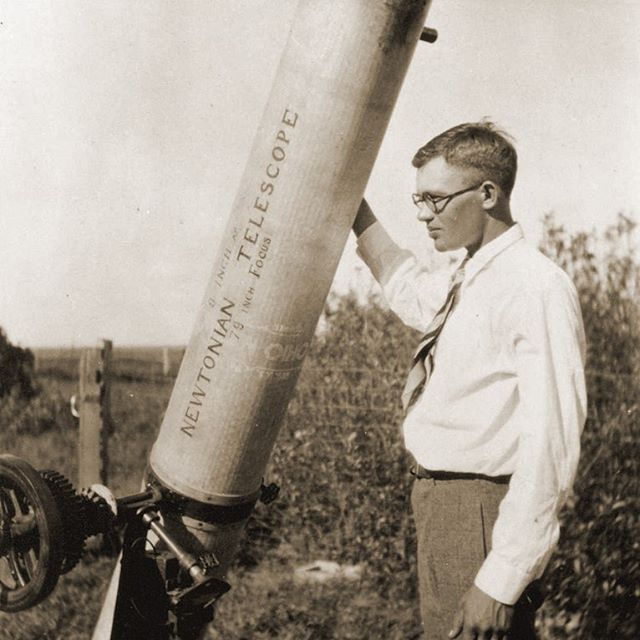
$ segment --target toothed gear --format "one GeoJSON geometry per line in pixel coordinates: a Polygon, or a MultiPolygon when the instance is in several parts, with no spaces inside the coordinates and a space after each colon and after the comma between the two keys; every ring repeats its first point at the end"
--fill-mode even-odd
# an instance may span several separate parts
{"type": "Polygon", "coordinates": [[[58,472],[50,470],[44,470],[39,473],[47,484],[52,493],[61,515],[64,537],[64,558],[61,570],[62,575],[69,572],[80,560],[84,548],[85,532],[85,511],[84,500],[76,491],[68,479],[58,472]]]}
{"type": "Polygon", "coordinates": [[[90,536],[109,531],[114,518],[114,514],[105,499],[90,488],[86,488],[81,490],[81,496],[84,502],[85,514],[85,535],[90,536]]]}

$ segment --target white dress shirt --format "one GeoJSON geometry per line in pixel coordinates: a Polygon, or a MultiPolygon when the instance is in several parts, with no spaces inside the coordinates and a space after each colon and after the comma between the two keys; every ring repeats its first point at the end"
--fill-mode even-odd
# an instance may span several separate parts
{"type": "MultiPolygon", "coordinates": [[[[513,605],[529,582],[541,576],[559,536],[558,512],[572,486],[578,462],[580,438],[586,415],[586,394],[584,376],[585,338],[577,293],[567,274],[536,249],[525,243],[520,225],[515,225],[480,249],[467,261],[458,299],[441,332],[434,351],[434,369],[425,389],[405,418],[403,428],[406,447],[420,465],[428,469],[496,475],[512,474],[508,491],[502,502],[492,536],[492,548],[474,581],[478,587],[498,601],[513,605]]],[[[410,252],[401,250],[376,222],[358,238],[358,251],[382,286],[390,307],[406,324],[423,332],[447,296],[450,272],[427,272],[410,252]]]]}

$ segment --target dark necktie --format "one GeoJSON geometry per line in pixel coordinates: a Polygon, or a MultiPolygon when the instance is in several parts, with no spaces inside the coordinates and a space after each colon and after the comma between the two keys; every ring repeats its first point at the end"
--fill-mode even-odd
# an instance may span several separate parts
{"type": "Polygon", "coordinates": [[[455,304],[458,292],[464,278],[464,269],[465,259],[452,276],[451,285],[445,301],[430,323],[415,352],[412,366],[408,374],[404,389],[401,396],[402,406],[406,412],[415,402],[425,388],[434,367],[433,356],[434,347],[447,319],[455,304]]]}

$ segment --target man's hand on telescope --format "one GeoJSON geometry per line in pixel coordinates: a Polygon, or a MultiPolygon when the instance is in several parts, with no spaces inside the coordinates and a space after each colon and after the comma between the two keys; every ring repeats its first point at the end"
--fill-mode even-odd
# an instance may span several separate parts
{"type": "Polygon", "coordinates": [[[448,634],[449,638],[457,638],[461,640],[474,640],[478,638],[489,640],[496,640],[505,638],[511,625],[514,607],[496,601],[473,584],[462,598],[458,610],[454,616],[452,628],[448,634]]]}
{"type": "Polygon", "coordinates": [[[355,234],[359,236],[370,226],[377,220],[371,209],[364,198],[361,202],[357,215],[352,227],[355,234]]]}

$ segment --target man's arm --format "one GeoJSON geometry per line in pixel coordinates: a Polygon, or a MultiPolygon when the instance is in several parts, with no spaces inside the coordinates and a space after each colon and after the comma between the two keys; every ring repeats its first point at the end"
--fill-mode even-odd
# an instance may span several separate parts
{"type": "MultiPolygon", "coordinates": [[[[503,615],[505,605],[513,605],[527,585],[542,574],[559,536],[558,513],[571,489],[576,471],[580,446],[579,441],[586,414],[586,395],[584,377],[584,333],[576,291],[563,273],[547,279],[536,292],[523,292],[521,296],[507,305],[501,325],[504,335],[509,338],[517,375],[520,404],[516,418],[521,423],[515,472],[512,476],[508,492],[502,502],[492,535],[492,548],[475,578],[475,583],[463,600],[455,627],[463,617],[464,633],[474,626],[484,631],[490,614],[503,615]]],[[[488,626],[498,624],[494,617],[488,626]]]]}
{"type": "Polygon", "coordinates": [[[577,293],[565,274],[557,272],[539,281],[537,291],[524,292],[505,309],[503,329],[509,341],[518,382],[519,406],[515,418],[520,424],[516,464],[507,493],[500,506],[499,515],[493,529],[492,548],[474,581],[477,586],[501,602],[513,605],[528,583],[541,575],[559,538],[558,513],[572,487],[578,463],[581,436],[586,414],[586,395],[584,375],[585,346],[582,320],[577,293]]]}
{"type": "Polygon", "coordinates": [[[412,253],[399,247],[378,221],[367,202],[363,199],[352,227],[358,239],[358,255],[362,258],[381,287],[391,310],[408,326],[423,331],[446,297],[449,283],[449,275],[447,271],[431,272],[418,262],[412,253]]]}
{"type": "Polygon", "coordinates": [[[365,199],[363,197],[357,215],[352,227],[355,234],[358,237],[377,220],[373,212],[365,199]]]}

